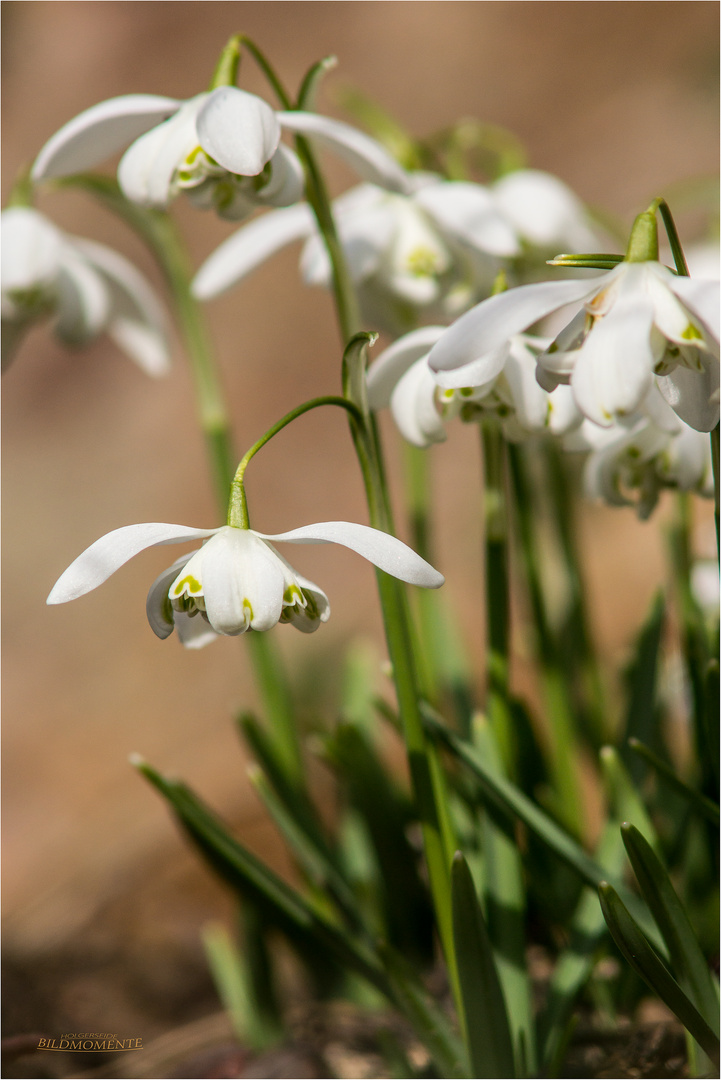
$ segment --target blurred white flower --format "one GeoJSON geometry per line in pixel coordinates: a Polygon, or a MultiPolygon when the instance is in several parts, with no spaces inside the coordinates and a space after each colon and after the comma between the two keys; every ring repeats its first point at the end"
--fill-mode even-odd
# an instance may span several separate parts
{"type": "Polygon", "coordinates": [[[554,175],[539,170],[520,169],[507,174],[494,183],[491,188],[496,204],[523,241],[545,252],[572,251],[598,251],[598,238],[583,204],[570,188],[554,175]]]}
{"type": "Polygon", "coordinates": [[[280,142],[282,128],[320,140],[353,165],[362,177],[404,191],[405,173],[375,141],[345,124],[313,114],[275,112],[263,99],[232,86],[222,86],[184,101],[152,95],[128,95],[110,99],[85,110],[55,133],[41,150],[31,171],[34,182],[87,170],[130,143],[119,164],[118,181],[127,198],[142,205],[164,207],[182,190],[200,207],[214,207],[221,216],[238,221],[259,206],[287,206],[300,200],[304,189],[303,170],[295,153],[280,142]]]}
{"type": "Polygon", "coordinates": [[[498,349],[488,367],[489,376],[484,384],[444,389],[439,386],[428,364],[429,352],[446,328],[437,326],[421,328],[402,337],[380,355],[367,372],[368,405],[375,410],[389,406],[397,426],[407,440],[420,448],[446,439],[445,424],[455,417],[471,421],[493,416],[501,422],[505,436],[514,442],[543,431],[564,434],[581,423],[582,417],[575,407],[569,388],[560,386],[550,395],[538,385],[535,376],[537,356],[548,342],[525,335],[516,335],[498,349]]]}
{"type": "Polygon", "coordinates": [[[236,635],[251,629],[264,632],[280,622],[290,622],[304,632],[312,632],[330,616],[328,597],[315,585],[297,573],[268,541],[299,543],[336,543],[350,548],[387,573],[413,584],[435,589],[443,585],[443,576],[397,538],[363,525],[345,522],[324,522],[272,536],[229,526],[204,530],[160,522],[126,526],[103,536],[80,555],[62,575],[47,598],[48,605],[68,602],[96,588],[135,555],[149,547],[201,539],[206,541],[200,549],[178,560],[155,580],[149,591],[146,608],[152,630],[163,639],[176,628],[185,647],[201,647],[218,635],[236,635]]]}
{"type": "Polygon", "coordinates": [[[169,367],[169,353],[164,312],[149,283],[125,258],[106,246],[66,234],[35,209],[16,206],[5,210],[0,217],[2,240],[2,340],[3,367],[7,366],[28,326],[45,317],[52,317],[55,334],[67,345],[82,345],[104,331],[149,375],[163,375],[169,367]]]}
{"type": "Polygon", "coordinates": [[[719,349],[719,296],[717,283],[678,276],[657,262],[624,262],[593,280],[569,280],[529,284],[489,298],[456,321],[434,347],[428,360],[442,386],[454,387],[486,381],[494,351],[510,338],[566,305],[583,303],[581,310],[538,360],[537,379],[549,391],[561,384],[570,384],[576,404],[584,415],[600,426],[611,426],[615,420],[636,412],[651,389],[656,373],[661,391],[679,416],[698,430],[709,431],[718,421],[719,349]]]}
{"type": "Polygon", "coordinates": [[[640,410],[612,428],[602,428],[586,420],[581,427],[564,440],[565,449],[576,451],[591,451],[585,465],[584,486],[587,495],[615,506],[634,505],[641,520],[649,518],[663,488],[693,491],[705,497],[713,498],[713,479],[710,442],[707,436],[688,426],[669,408],[656,387],[652,387],[640,410]]]}

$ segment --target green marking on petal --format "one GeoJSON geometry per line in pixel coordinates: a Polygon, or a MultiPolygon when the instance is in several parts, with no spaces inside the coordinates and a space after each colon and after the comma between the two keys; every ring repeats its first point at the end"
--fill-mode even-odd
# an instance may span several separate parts
{"type": "Polygon", "coordinates": [[[689,323],[681,335],[682,338],[687,341],[699,340],[703,340],[703,336],[696,326],[691,323],[689,323]]]}
{"type": "Polygon", "coordinates": [[[438,262],[436,253],[430,248],[420,246],[409,253],[407,259],[407,266],[410,273],[420,277],[433,276],[436,271],[438,262]]]}
{"type": "Polygon", "coordinates": [[[253,609],[251,603],[247,597],[244,597],[243,602],[243,610],[244,614],[247,610],[249,622],[254,618],[253,609]]]}
{"type": "Polygon", "coordinates": [[[318,606],[315,597],[307,590],[302,590],[303,596],[306,602],[305,611],[306,616],[312,620],[317,620],[320,616],[318,606]]]}
{"type": "Polygon", "coordinates": [[[186,585],[188,594],[199,594],[202,590],[201,583],[191,575],[187,575],[177,583],[173,589],[172,596],[179,597],[186,589],[186,585]]]}
{"type": "Polygon", "coordinates": [[[283,600],[285,605],[293,606],[300,600],[302,603],[303,596],[301,591],[297,585],[293,583],[286,588],[283,595],[283,600]]]}
{"type": "Polygon", "coordinates": [[[460,389],[460,395],[465,398],[472,396],[473,392],[474,392],[472,387],[464,387],[460,389]]]}

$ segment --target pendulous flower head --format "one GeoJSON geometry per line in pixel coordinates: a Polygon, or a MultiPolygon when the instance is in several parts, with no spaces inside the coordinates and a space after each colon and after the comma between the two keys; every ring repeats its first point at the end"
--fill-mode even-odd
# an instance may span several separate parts
{"type": "Polygon", "coordinates": [[[147,280],[125,258],[106,246],[64,233],[42,214],[33,208],[16,206],[5,210],[0,217],[2,241],[2,336],[3,368],[10,362],[26,330],[34,323],[46,317],[53,318],[53,329],[60,340],[69,345],[83,345],[103,331],[150,376],[163,375],[169,367],[169,352],[164,311],[147,280]]]}
{"type": "Polygon", "coordinates": [[[202,547],[178,560],[158,577],[148,592],[146,611],[152,630],[163,639],[177,629],[181,643],[190,648],[199,648],[220,635],[234,636],[250,630],[265,631],[284,621],[309,634],[330,616],[329,600],[321,589],[297,573],[269,541],[297,543],[336,543],[350,548],[381,569],[402,580],[429,588],[441,587],[444,577],[397,538],[366,526],[345,522],[324,522],[273,536],[231,526],[202,530],[161,523],[130,525],[105,535],[83,552],[62,575],[48,596],[48,604],[64,603],[93,590],[136,554],[148,547],[204,539],[202,547]]]}
{"type": "Polygon", "coordinates": [[[657,261],[624,262],[593,280],[566,280],[525,285],[486,300],[456,321],[434,347],[428,360],[441,385],[451,388],[485,381],[494,352],[512,337],[565,306],[582,304],[581,310],[538,358],[537,380],[549,391],[561,384],[570,384],[577,407],[589,419],[604,428],[638,410],[656,380],[665,398],[681,418],[698,430],[708,431],[718,423],[719,351],[719,283],[680,277],[657,261]]]}

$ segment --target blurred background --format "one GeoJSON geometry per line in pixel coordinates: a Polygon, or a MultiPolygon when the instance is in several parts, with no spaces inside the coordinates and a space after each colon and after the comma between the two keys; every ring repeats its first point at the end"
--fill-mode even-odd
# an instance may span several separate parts
{"type": "MultiPolygon", "coordinates": [[[[147,1038],[208,1007],[210,989],[199,958],[198,927],[208,917],[233,917],[226,896],[184,848],[160,799],[131,771],[127,755],[136,750],[164,771],[182,776],[233,822],[245,842],[285,873],[286,859],[250,789],[231,718],[257,702],[241,640],[222,639],[205,651],[184,653],[174,638],[162,644],[146,625],[143,603],[148,584],[169,563],[167,552],[149,552],[130,563],[104,587],[69,606],[47,609],[44,598],[64,567],[99,535],[130,522],[170,521],[208,528],[218,523],[186,367],[178,347],[170,377],[151,382],[105,339],[78,353],[67,352],[42,326],[32,331],[4,380],[4,941],[15,1006],[5,1031],[127,1030],[147,1038]]],[[[706,221],[685,199],[683,181],[716,174],[718,158],[718,4],[710,2],[84,2],[3,3],[3,202],[16,174],[60,125],[101,99],[137,91],[188,98],[206,86],[220,50],[231,33],[245,32],[260,45],[292,89],[315,60],[335,53],[339,67],[327,78],[319,109],[340,117],[339,92],[353,86],[375,99],[413,133],[423,137],[465,115],[508,127],[526,144],[530,165],[557,173],[589,204],[609,210],[626,224],[656,196],[680,192],[677,217],[683,241],[702,239],[706,221]]],[[[339,392],[340,349],[329,296],[300,284],[296,251],[290,249],[208,308],[241,453],[284,412],[314,395],[339,392]]],[[[270,533],[329,518],[366,521],[362,490],[344,418],[330,410],[307,416],[265,449],[249,470],[248,490],[254,526],[270,533]]],[[[664,572],[661,506],[651,523],[639,524],[632,511],[585,505],[581,524],[591,611],[603,659],[617,668],[664,572]]],[[[357,637],[367,641],[379,664],[385,656],[370,567],[343,549],[309,547],[290,551],[296,568],[325,588],[333,608],[331,623],[310,639],[279,626],[276,635],[300,687],[312,687],[320,670],[338,679],[341,650],[357,637]]],[[[479,470],[475,431],[457,428],[432,457],[439,504],[437,559],[473,654],[481,652],[479,470]]],[[[131,258],[159,285],[151,259],[130,232],[80,194],[55,192],[38,203],[63,229],[110,244],[131,258]]],[[[197,266],[233,228],[177,200],[174,208],[197,266]]],[[[251,58],[243,59],[241,87],[271,98],[251,58]]],[[[699,512],[698,551],[713,550],[711,516],[699,512]]],[[[331,188],[340,193],[354,178],[329,159],[331,188]]],[[[386,426],[391,461],[398,459],[398,441],[386,426]]],[[[323,711],[306,693],[309,715],[323,711]]]]}

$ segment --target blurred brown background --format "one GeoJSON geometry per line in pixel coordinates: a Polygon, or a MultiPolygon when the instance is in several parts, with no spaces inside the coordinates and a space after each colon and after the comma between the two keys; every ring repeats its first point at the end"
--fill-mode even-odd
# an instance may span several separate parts
{"type": "MultiPolygon", "coordinates": [[[[74,956],[79,975],[51,1005],[74,1029],[113,1030],[143,1014],[144,994],[177,992],[177,965],[196,960],[198,923],[228,910],[225,898],[185,851],[159,799],[131,772],[126,755],[137,750],[163,770],[182,775],[234,821],[251,847],[268,849],[271,833],[247,784],[231,717],[256,701],[241,641],[225,639],[196,654],[156,639],[145,622],[143,603],[148,584],[169,561],[167,550],[141,555],[95,593],[66,607],[46,609],[44,599],[57,576],[84,547],[108,530],[134,521],[171,521],[206,527],[218,523],[181,350],[169,379],[151,383],[106,341],[70,355],[41,326],[28,337],[4,384],[4,761],[5,947],[20,972],[74,956]],[[113,974],[98,992],[97,970],[113,974]]],[[[631,221],[635,213],[683,179],[717,171],[718,5],[714,2],[257,2],[39,2],[3,3],[4,200],[16,172],[62,123],[98,100],[134,91],[188,97],[205,87],[224,40],[238,30],[254,38],[293,88],[313,61],[334,52],[339,68],[328,78],[320,107],[337,116],[334,91],[354,85],[377,100],[413,132],[424,135],[465,115],[508,126],[526,143],[531,165],[555,171],[586,200],[631,221]]],[[[282,414],[304,399],[339,388],[339,350],[329,297],[300,285],[295,250],[273,260],[244,285],[209,307],[241,452],[282,414]]],[[[253,525],[269,533],[328,518],[366,521],[361,488],[343,418],[330,412],[303,419],[265,450],[249,470],[253,525]]],[[[664,570],[658,523],[639,525],[632,512],[586,508],[583,525],[595,628],[606,658],[619,662],[664,570]]],[[[369,636],[384,656],[370,567],[340,548],[285,549],[299,569],[329,592],[332,622],[310,639],[281,626],[276,633],[293,671],[308,683],[318,670],[335,670],[340,647],[359,634],[369,636]]],[[[455,429],[447,444],[433,451],[439,499],[438,561],[475,650],[480,650],[478,476],[475,432],[455,429]]],[[[67,230],[115,245],[158,281],[149,257],[131,234],[84,198],[63,193],[44,196],[39,205],[67,230]]],[[[232,228],[177,202],[176,207],[196,266],[232,228]]],[[[270,98],[253,61],[244,59],[241,86],[270,98]]],[[[21,1024],[48,1024],[38,985],[35,1009],[21,1024]]],[[[329,161],[333,190],[341,191],[353,178],[329,161]]],[[[173,1021],[146,1011],[145,1038],[173,1021]]],[[[698,216],[679,214],[687,239],[700,229],[698,216]]]]}

